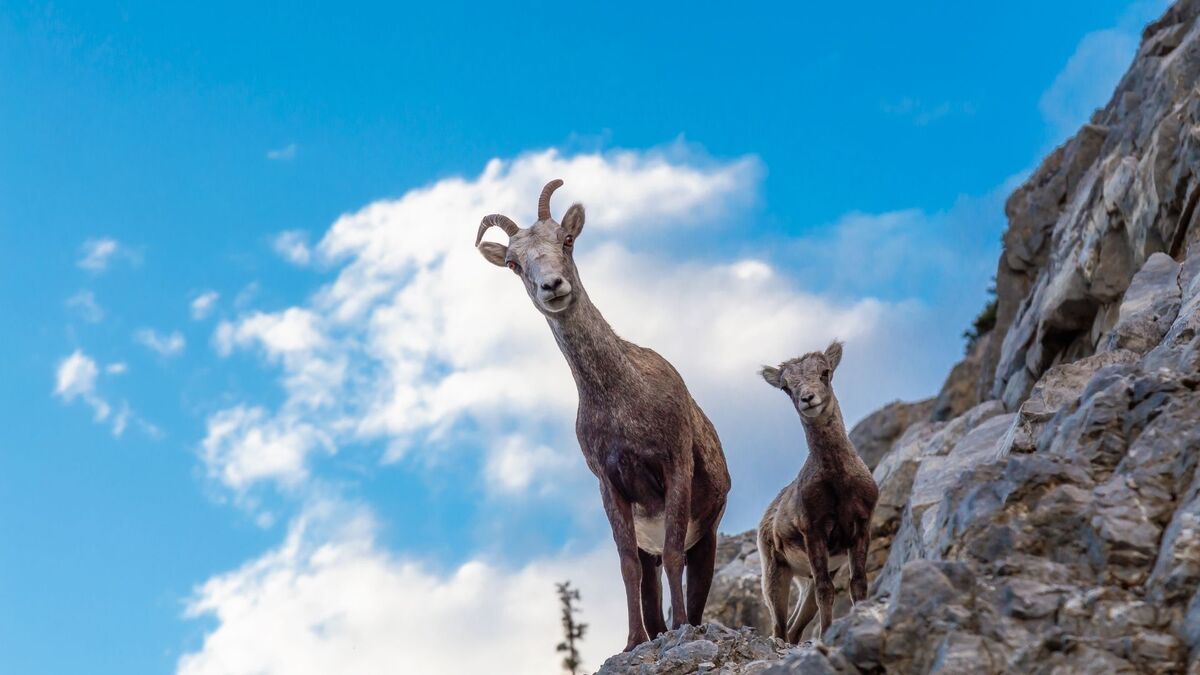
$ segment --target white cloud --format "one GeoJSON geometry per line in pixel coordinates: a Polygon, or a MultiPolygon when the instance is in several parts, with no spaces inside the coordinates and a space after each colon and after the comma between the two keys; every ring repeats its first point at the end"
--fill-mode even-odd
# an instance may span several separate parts
{"type": "MultiPolygon", "coordinates": [[[[79,399],[92,409],[94,421],[98,423],[108,423],[113,435],[119,437],[124,433],[130,421],[135,421],[146,435],[156,439],[162,433],[153,425],[143,420],[134,413],[126,401],[122,401],[117,405],[115,415],[112,406],[98,391],[98,381],[101,371],[95,360],[81,350],[77,350],[60,361],[56,369],[54,395],[67,404],[79,399]]],[[[104,369],[105,374],[120,374],[126,371],[125,364],[120,362],[107,365],[104,369]]]]}
{"type": "Polygon", "coordinates": [[[202,293],[193,299],[190,304],[190,309],[192,320],[203,320],[210,316],[220,296],[216,291],[209,290],[202,293]]]}
{"type": "Polygon", "coordinates": [[[332,447],[320,431],[298,419],[269,417],[262,407],[238,407],[220,411],[208,419],[206,437],[202,445],[202,457],[210,471],[220,472],[213,476],[233,489],[240,489],[254,481],[269,478],[289,486],[296,485],[307,476],[306,456],[320,446],[332,451],[332,447]]]}
{"type": "Polygon", "coordinates": [[[300,266],[308,265],[313,255],[309,246],[307,233],[300,230],[287,230],[276,235],[272,241],[272,247],[278,254],[290,263],[300,266]]]}
{"type": "Polygon", "coordinates": [[[105,372],[112,375],[124,374],[128,369],[127,363],[122,362],[115,362],[107,365],[105,368],[105,372]]]}
{"type": "Polygon", "coordinates": [[[94,293],[90,290],[81,290],[70,297],[66,302],[67,307],[77,312],[84,321],[91,323],[97,323],[103,320],[106,313],[96,300],[94,293]]]}
{"type": "Polygon", "coordinates": [[[1120,79],[1130,65],[1139,45],[1141,31],[1147,22],[1160,16],[1170,3],[1165,0],[1144,0],[1131,3],[1114,27],[1091,32],[1083,36],[1065,65],[1039,100],[1039,109],[1049,128],[1054,143],[1060,142],[1076,132],[1080,126],[1089,121],[1093,112],[1107,103],[1120,79]]]}
{"type": "Polygon", "coordinates": [[[186,340],[180,331],[174,331],[168,334],[164,334],[150,328],[142,328],[135,332],[134,337],[137,342],[164,357],[170,358],[180,355],[186,347],[186,340]]]}
{"type": "Polygon", "coordinates": [[[561,656],[554,648],[562,631],[553,582],[569,579],[582,590],[581,617],[590,627],[581,645],[585,665],[592,670],[624,644],[624,600],[614,555],[605,546],[594,552],[533,561],[512,570],[483,559],[471,560],[444,574],[417,561],[395,556],[381,548],[375,537],[376,525],[368,512],[324,505],[295,520],[283,545],[233,571],[210,579],[198,590],[186,609],[190,616],[215,618],[218,627],[206,635],[201,647],[179,659],[179,675],[310,675],[402,672],[447,674],[492,672],[535,673],[559,672],[561,656]]]}
{"type": "Polygon", "coordinates": [[[528,489],[535,477],[569,470],[568,457],[545,445],[532,443],[529,438],[519,435],[512,435],[502,440],[489,449],[489,453],[485,467],[485,474],[487,486],[497,492],[519,494],[528,489]]]}
{"type": "Polygon", "coordinates": [[[919,98],[913,97],[905,97],[897,101],[886,101],[881,104],[881,110],[886,114],[909,119],[915,126],[924,126],[950,115],[973,115],[976,111],[973,103],[962,101],[941,101],[937,103],[929,103],[919,98]]]}
{"type": "Polygon", "coordinates": [[[81,268],[94,273],[99,273],[106,270],[111,259],[121,250],[121,246],[114,238],[99,238],[86,240],[81,247],[81,257],[76,264],[81,268]]]}
{"type": "Polygon", "coordinates": [[[1039,109],[1056,140],[1061,140],[1076,132],[1080,126],[1088,121],[1094,110],[1106,103],[1118,81],[1128,67],[1137,48],[1138,34],[1117,29],[1109,29],[1086,34],[1065,66],[1039,100],[1039,109]]]}
{"type": "Polygon", "coordinates": [[[56,384],[54,393],[65,402],[71,402],[78,398],[94,408],[96,421],[104,421],[109,415],[112,407],[96,394],[96,380],[99,371],[95,361],[80,350],[77,350],[60,362],[56,372],[56,384]]]}
{"type": "Polygon", "coordinates": [[[276,161],[290,161],[296,157],[298,148],[295,143],[290,143],[285,146],[267,151],[266,156],[269,160],[276,161]]]}
{"type": "Polygon", "coordinates": [[[905,209],[879,213],[850,212],[809,236],[790,242],[787,251],[805,271],[806,281],[814,288],[840,296],[856,297],[873,296],[888,299],[923,298],[937,305],[940,310],[955,309],[965,298],[975,307],[995,270],[995,262],[1000,251],[1000,238],[1006,224],[1003,207],[1008,195],[1024,180],[1026,173],[1011,177],[982,196],[960,196],[950,208],[940,211],[905,209]]]}
{"type": "Polygon", "coordinates": [[[252,281],[243,287],[236,295],[233,302],[234,308],[239,310],[244,309],[252,303],[259,291],[259,285],[257,281],[252,281]]]}

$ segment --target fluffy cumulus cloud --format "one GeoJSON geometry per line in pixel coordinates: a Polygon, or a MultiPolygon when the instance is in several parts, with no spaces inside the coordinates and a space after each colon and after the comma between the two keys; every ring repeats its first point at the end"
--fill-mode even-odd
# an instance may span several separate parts
{"type": "MultiPolygon", "coordinates": [[[[607,573],[616,568],[615,555],[606,549],[574,555],[566,554],[510,569],[480,558],[443,573],[389,552],[376,541],[376,526],[368,511],[323,502],[293,521],[284,544],[238,569],[213,578],[200,587],[186,608],[190,616],[215,618],[218,627],[207,635],[201,648],[180,658],[179,675],[324,675],[330,673],[365,674],[395,672],[457,674],[503,671],[517,673],[558,673],[561,656],[553,650],[561,631],[552,581],[570,579],[582,589],[584,621],[623,613],[624,602],[618,575],[607,573]]],[[[593,623],[582,646],[585,665],[593,669],[624,640],[624,627],[610,622],[593,623]]]]}
{"type": "MultiPolygon", "coordinates": [[[[825,346],[835,336],[847,341],[846,357],[836,379],[850,421],[888,400],[933,394],[948,363],[931,364],[919,345],[935,316],[920,302],[819,288],[766,257],[687,248],[689,232],[732,230],[755,193],[761,169],[752,157],[721,162],[673,148],[660,152],[619,152],[565,156],[551,150],[490,162],[479,176],[443,180],[340,217],[310,250],[311,259],[334,275],[301,304],[272,311],[244,310],[214,330],[213,345],[219,355],[255,354],[280,376],[281,402],[236,401],[209,416],[200,454],[210,476],[245,504],[255,505],[255,492],[272,487],[307,504],[324,490],[317,462],[340,462],[350,453],[382,462],[429,463],[450,443],[480,453],[479,478],[463,499],[518,499],[528,495],[573,504],[595,489],[574,441],[575,386],[549,330],[512,273],[484,262],[472,244],[481,215],[500,211],[525,226],[534,220],[537,194],[548,177],[567,181],[553,201],[556,215],[577,199],[588,206],[588,221],[575,252],[582,279],[595,303],[621,336],[659,351],[676,366],[720,433],[735,481],[724,529],[748,528],[760,516],[764,500],[803,459],[803,442],[795,412],[783,395],[760,382],[756,368],[825,346]]],[[[414,672],[465,672],[500,663],[517,672],[553,671],[557,657],[537,649],[557,627],[552,603],[532,603],[560,573],[587,584],[608,584],[592,595],[593,646],[603,655],[620,647],[624,630],[618,572],[606,540],[586,544],[604,553],[523,561],[514,568],[479,561],[440,574],[380,548],[371,525],[331,531],[300,518],[282,547],[202,586],[190,610],[218,621],[199,650],[180,661],[181,672],[286,673],[386,670],[399,653],[414,672]],[[443,635],[471,625],[490,627],[477,633],[477,654],[454,653],[443,635]]],[[[582,517],[600,519],[597,499],[582,517]]]]}
{"type": "Polygon", "coordinates": [[[134,333],[134,339],[140,344],[164,357],[170,358],[182,354],[186,346],[186,340],[180,331],[173,331],[169,333],[163,333],[150,328],[142,328],[134,333]]]}

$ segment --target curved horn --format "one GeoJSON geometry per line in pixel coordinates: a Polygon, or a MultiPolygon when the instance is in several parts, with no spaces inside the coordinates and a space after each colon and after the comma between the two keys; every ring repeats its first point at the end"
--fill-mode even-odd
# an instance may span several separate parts
{"type": "Polygon", "coordinates": [[[546,184],[543,189],[539,198],[538,205],[538,220],[544,221],[552,219],[549,205],[551,196],[555,190],[563,185],[563,180],[559,179],[555,179],[546,184]]]}
{"type": "Polygon", "coordinates": [[[477,237],[475,245],[479,246],[483,236],[487,229],[493,226],[499,227],[510,237],[516,234],[520,229],[509,217],[499,214],[493,214],[487,216],[482,219],[477,233],[477,237]]]}

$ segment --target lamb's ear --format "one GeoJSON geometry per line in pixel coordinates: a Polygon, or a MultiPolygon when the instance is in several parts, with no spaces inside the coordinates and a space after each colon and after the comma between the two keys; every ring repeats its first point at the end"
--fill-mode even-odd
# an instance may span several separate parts
{"type": "Polygon", "coordinates": [[[834,340],[827,348],[824,353],[830,364],[830,369],[835,371],[840,363],[843,353],[843,343],[838,340],[834,340]]]}
{"type": "Polygon", "coordinates": [[[782,388],[782,381],[780,369],[768,366],[763,366],[760,371],[760,374],[765,381],[774,388],[782,388]]]}
{"type": "Polygon", "coordinates": [[[581,234],[584,224],[585,216],[583,204],[575,203],[569,208],[564,217],[562,222],[562,226],[566,233],[576,238],[581,234]]]}
{"type": "Polygon", "coordinates": [[[501,244],[493,242],[483,242],[479,244],[478,249],[485,259],[497,266],[504,267],[507,253],[507,247],[501,244]]]}

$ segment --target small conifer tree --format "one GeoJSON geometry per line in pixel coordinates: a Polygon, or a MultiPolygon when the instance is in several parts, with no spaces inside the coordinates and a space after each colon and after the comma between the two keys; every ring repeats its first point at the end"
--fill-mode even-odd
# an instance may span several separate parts
{"type": "Polygon", "coordinates": [[[588,624],[576,622],[576,615],[579,611],[576,605],[580,600],[580,593],[578,589],[572,589],[570,580],[556,584],[557,591],[562,608],[562,625],[564,633],[564,640],[557,645],[556,652],[566,652],[562,662],[564,670],[572,675],[577,675],[581,666],[581,662],[576,642],[582,640],[588,624]]]}

